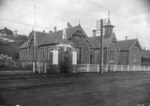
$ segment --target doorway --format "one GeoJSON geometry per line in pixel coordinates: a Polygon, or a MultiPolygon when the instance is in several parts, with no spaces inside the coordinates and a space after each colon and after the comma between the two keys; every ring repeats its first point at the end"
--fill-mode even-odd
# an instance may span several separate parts
{"type": "Polygon", "coordinates": [[[62,51],[59,52],[59,67],[60,73],[70,73],[71,71],[72,63],[71,59],[72,61],[72,57],[70,52],[62,50],[62,51]]]}

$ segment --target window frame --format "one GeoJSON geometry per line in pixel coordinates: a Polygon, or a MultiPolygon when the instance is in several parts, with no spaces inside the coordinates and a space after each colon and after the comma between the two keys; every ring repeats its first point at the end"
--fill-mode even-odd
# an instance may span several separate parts
{"type": "Polygon", "coordinates": [[[114,63],[115,61],[115,51],[114,50],[110,50],[110,55],[109,59],[110,63],[114,63]]]}
{"type": "Polygon", "coordinates": [[[83,48],[84,47],[80,46],[75,47],[78,49],[77,52],[77,61],[83,61],[83,48]],[[81,51],[80,53],[80,49],[81,47],[81,51]],[[81,56],[81,57],[80,58],[80,56],[81,56]]]}
{"type": "Polygon", "coordinates": [[[139,53],[135,52],[133,54],[133,62],[137,62],[137,58],[138,54],[139,53]]]}

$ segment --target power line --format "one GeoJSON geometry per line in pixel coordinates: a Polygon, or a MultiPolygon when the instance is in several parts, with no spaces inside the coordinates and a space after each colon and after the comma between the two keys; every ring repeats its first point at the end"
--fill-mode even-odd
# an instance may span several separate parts
{"type": "MultiPolygon", "coordinates": [[[[19,24],[32,27],[34,25],[32,24],[26,23],[13,20],[8,19],[0,18],[0,20],[5,21],[7,21],[19,24]]],[[[50,29],[47,27],[36,25],[36,27],[41,28],[50,29]]]]}
{"type": "MultiPolygon", "coordinates": [[[[129,17],[119,13],[120,12],[117,12],[101,4],[98,4],[94,2],[87,0],[86,0],[87,2],[96,6],[99,7],[99,6],[112,12],[122,17],[130,20],[134,20],[134,21],[136,20],[129,17]]],[[[145,26],[146,26],[150,27],[149,25],[142,24],[145,26]]]]}
{"type": "MultiPolygon", "coordinates": [[[[33,8],[34,5],[35,4],[39,4],[41,7],[41,4],[43,4],[45,8],[45,5],[47,7],[51,7],[59,12],[61,11],[63,14],[64,11],[59,10],[53,6],[48,4],[41,3],[35,2],[33,2],[35,3],[31,2],[32,3],[34,4],[33,5],[29,4],[29,3],[21,2],[21,3],[14,0],[10,0],[13,2],[14,2],[27,5],[33,8]]],[[[40,9],[38,6],[39,5],[36,5],[36,9],[38,9],[38,11],[36,12],[44,13],[42,12],[48,13],[47,16],[48,16],[52,17],[49,15],[48,14],[50,14],[52,11],[40,9]],[[41,11],[41,12],[40,12],[40,11],[41,11]]],[[[70,18],[69,20],[73,22],[74,21],[75,22],[76,21],[78,21],[69,16],[64,16],[66,17],[62,16],[61,15],[61,19],[65,20],[63,19],[67,20],[65,19],[70,18]]],[[[60,17],[59,16],[59,18],[60,18],[60,17]]]]}

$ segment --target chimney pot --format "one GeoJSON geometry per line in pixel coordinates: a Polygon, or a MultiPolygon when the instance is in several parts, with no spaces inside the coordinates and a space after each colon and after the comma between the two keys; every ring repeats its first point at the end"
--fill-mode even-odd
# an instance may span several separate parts
{"type": "Polygon", "coordinates": [[[92,30],[93,32],[93,37],[96,37],[96,30],[92,30]]]}
{"type": "Polygon", "coordinates": [[[52,33],[51,29],[49,32],[50,33],[52,33]]]}
{"type": "Polygon", "coordinates": [[[129,37],[125,36],[125,40],[127,40],[127,38],[129,37]]]}
{"type": "Polygon", "coordinates": [[[55,33],[57,31],[57,27],[55,25],[54,30],[55,33]]]}
{"type": "Polygon", "coordinates": [[[72,27],[70,23],[68,21],[67,25],[67,29],[68,28],[72,27]]]}

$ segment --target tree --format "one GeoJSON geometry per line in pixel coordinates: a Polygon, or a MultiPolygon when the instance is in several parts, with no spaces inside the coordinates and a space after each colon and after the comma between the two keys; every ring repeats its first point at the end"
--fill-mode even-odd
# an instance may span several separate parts
{"type": "Polygon", "coordinates": [[[4,28],[4,32],[8,35],[13,35],[13,31],[5,27],[4,28]]]}

